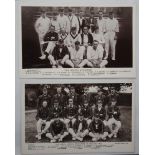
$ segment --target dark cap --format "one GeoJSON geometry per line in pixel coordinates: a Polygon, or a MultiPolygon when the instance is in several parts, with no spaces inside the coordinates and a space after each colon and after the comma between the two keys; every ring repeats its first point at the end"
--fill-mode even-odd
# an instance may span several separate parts
{"type": "Polygon", "coordinates": [[[76,40],[75,45],[80,45],[80,43],[81,42],[77,41],[76,40]]]}
{"type": "Polygon", "coordinates": [[[64,9],[60,8],[62,9],[59,9],[59,12],[64,12],[64,9]]]}
{"type": "Polygon", "coordinates": [[[72,32],[73,31],[76,30],[76,27],[71,27],[72,32]]]}
{"type": "Polygon", "coordinates": [[[67,11],[72,12],[73,10],[71,8],[67,11]]]}

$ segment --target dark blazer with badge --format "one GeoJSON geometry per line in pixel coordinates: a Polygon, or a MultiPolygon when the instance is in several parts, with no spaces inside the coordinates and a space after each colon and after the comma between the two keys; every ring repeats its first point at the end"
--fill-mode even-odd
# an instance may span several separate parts
{"type": "Polygon", "coordinates": [[[62,135],[66,130],[67,132],[66,126],[63,122],[59,120],[60,121],[55,121],[52,123],[51,124],[49,130],[49,131],[52,135],[53,136],[57,136],[55,135],[61,134],[62,135]]]}
{"type": "Polygon", "coordinates": [[[88,127],[86,120],[79,121],[81,120],[77,119],[73,125],[73,129],[75,133],[77,132],[79,127],[80,123],[82,124],[82,127],[81,131],[83,131],[89,128],[88,127]]]}
{"type": "Polygon", "coordinates": [[[55,60],[59,60],[63,59],[67,54],[69,57],[69,51],[67,47],[68,46],[63,46],[62,51],[60,51],[60,46],[58,45],[56,45],[53,50],[52,55],[53,56],[55,60]]]}
{"type": "Polygon", "coordinates": [[[105,120],[106,114],[105,108],[103,107],[99,110],[98,106],[97,108],[96,106],[95,113],[99,115],[99,117],[102,121],[105,120]]]}
{"type": "MultiPolygon", "coordinates": [[[[87,36],[88,34],[88,44],[91,45],[92,45],[93,41],[93,38],[92,34],[88,33],[87,36]]],[[[81,35],[82,45],[84,42],[84,33],[82,33],[81,35]]]]}
{"type": "Polygon", "coordinates": [[[42,105],[43,101],[47,101],[47,103],[48,105],[46,106],[51,107],[51,96],[49,95],[41,95],[38,97],[37,104],[37,108],[39,109],[42,105]]]}
{"type": "Polygon", "coordinates": [[[120,120],[120,109],[116,106],[113,107],[111,106],[108,107],[108,113],[107,111],[109,118],[113,118],[117,120],[120,120]]]}
{"type": "Polygon", "coordinates": [[[40,119],[45,120],[47,120],[50,114],[50,109],[47,107],[40,107],[37,112],[36,119],[36,120],[40,119]]]}
{"type": "Polygon", "coordinates": [[[94,133],[98,133],[102,134],[103,132],[103,122],[100,120],[97,121],[97,123],[94,119],[90,124],[90,127],[89,128],[90,132],[94,133]]]}

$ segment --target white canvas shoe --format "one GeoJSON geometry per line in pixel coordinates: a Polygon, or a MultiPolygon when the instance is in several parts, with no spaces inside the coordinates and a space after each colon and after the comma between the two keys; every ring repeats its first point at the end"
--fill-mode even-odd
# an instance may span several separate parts
{"type": "Polygon", "coordinates": [[[44,60],[46,57],[46,55],[43,55],[39,57],[39,59],[44,60]]]}

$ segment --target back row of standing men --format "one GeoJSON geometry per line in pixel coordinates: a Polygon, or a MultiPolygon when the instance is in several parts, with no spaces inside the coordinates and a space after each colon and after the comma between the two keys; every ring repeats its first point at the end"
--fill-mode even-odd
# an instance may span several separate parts
{"type": "MultiPolygon", "coordinates": [[[[35,24],[35,29],[38,34],[41,47],[42,57],[41,55],[40,59],[44,59],[47,57],[44,53],[44,51],[49,54],[49,53],[53,51],[56,41],[61,40],[63,40],[63,42],[69,49],[70,52],[72,50],[70,49],[75,47],[75,42],[80,42],[80,45],[84,46],[86,52],[88,46],[92,46],[93,45],[93,41],[97,41],[101,50],[104,55],[102,59],[106,60],[108,57],[110,53],[110,48],[111,50],[111,59],[115,61],[115,49],[117,37],[117,33],[119,32],[119,26],[118,21],[114,16],[113,12],[109,12],[109,17],[104,19],[103,15],[103,11],[99,11],[98,16],[99,14],[99,18],[96,19],[92,13],[90,18],[85,18],[82,11],[80,11],[78,16],[75,16],[72,10],[70,9],[69,8],[68,15],[64,15],[64,11],[65,10],[61,9],[59,11],[59,15],[54,14],[53,18],[50,20],[47,16],[45,11],[43,11],[41,15],[37,20],[35,24]],[[103,52],[105,48],[105,55],[103,52]],[[54,32],[58,34],[58,36],[54,33],[54,32]]],[[[72,68],[73,66],[69,64],[72,68]]],[[[49,60],[51,60],[50,57],[49,60]]],[[[89,66],[92,67],[94,66],[89,66]]]]}

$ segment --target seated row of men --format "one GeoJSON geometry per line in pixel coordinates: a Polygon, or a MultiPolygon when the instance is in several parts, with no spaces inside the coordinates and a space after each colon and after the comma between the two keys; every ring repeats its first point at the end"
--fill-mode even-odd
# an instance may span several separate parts
{"type": "Polygon", "coordinates": [[[107,65],[108,61],[107,62],[108,54],[105,52],[104,47],[104,40],[103,36],[99,33],[98,27],[96,27],[96,31],[97,33],[93,35],[89,33],[88,39],[85,39],[85,34],[87,34],[88,36],[88,30],[87,25],[84,29],[84,34],[76,34],[76,27],[71,27],[71,32],[68,36],[63,29],[59,35],[55,32],[54,31],[55,27],[51,25],[50,32],[45,35],[44,40],[42,43],[44,48],[44,56],[48,58],[53,68],[57,67],[59,68],[65,66],[63,65],[68,65],[69,67],[76,68],[83,68],[84,66],[100,68],[106,67],[104,66],[107,65]]]}
{"type": "Polygon", "coordinates": [[[36,118],[37,120],[37,133],[36,138],[41,139],[41,135],[44,134],[49,138],[51,142],[54,142],[63,141],[64,138],[70,134],[72,136],[72,140],[76,140],[83,141],[84,137],[89,135],[92,139],[92,141],[105,140],[106,140],[107,137],[112,138],[110,137],[115,137],[116,139],[119,129],[121,128],[120,113],[118,106],[116,106],[117,101],[113,98],[108,106],[104,106],[101,99],[97,99],[97,103],[93,103],[91,106],[88,101],[89,100],[84,100],[84,103],[79,106],[75,106],[73,98],[69,98],[67,106],[63,107],[61,107],[58,100],[56,98],[54,101],[53,106],[49,108],[49,107],[46,100],[43,101],[41,106],[38,109],[36,118]],[[43,129],[42,126],[44,123],[45,127],[43,129]]]}

